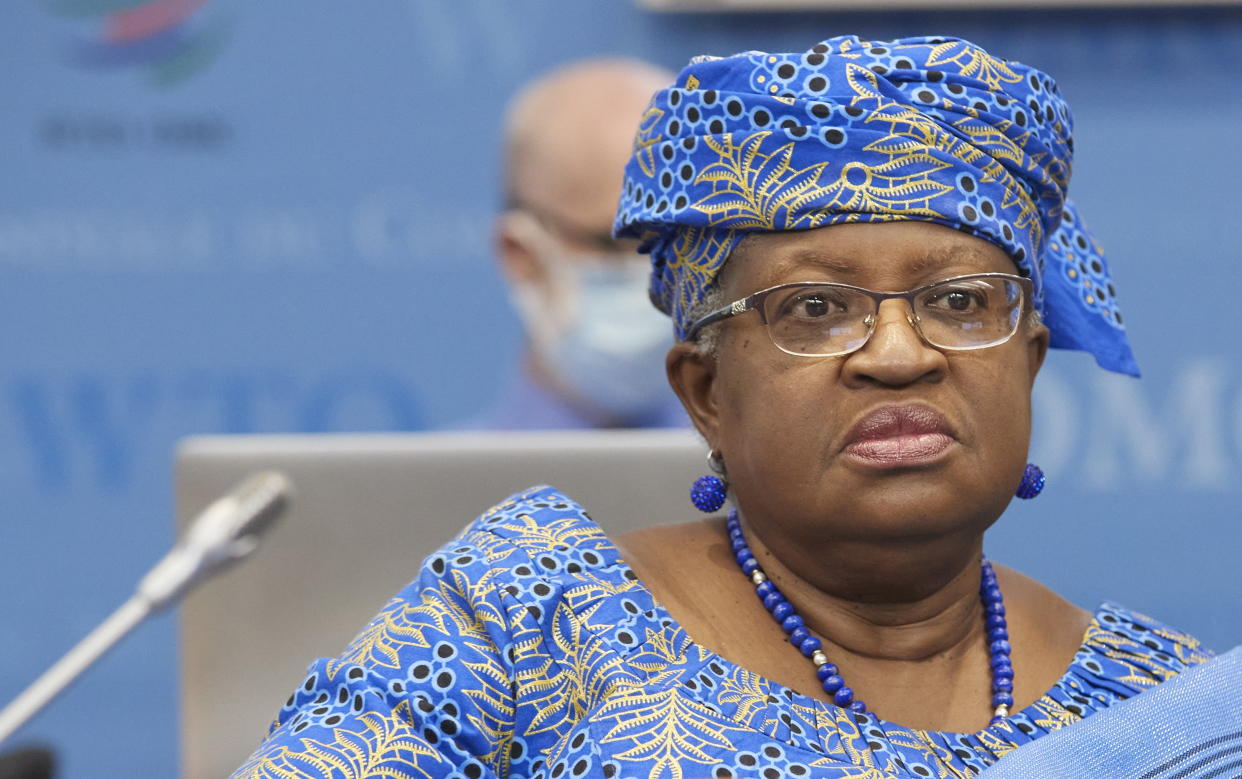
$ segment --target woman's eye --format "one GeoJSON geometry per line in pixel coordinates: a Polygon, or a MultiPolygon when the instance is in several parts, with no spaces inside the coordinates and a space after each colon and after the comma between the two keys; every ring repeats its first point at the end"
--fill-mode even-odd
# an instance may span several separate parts
{"type": "Polygon", "coordinates": [[[986,307],[986,296],[974,291],[962,289],[954,289],[937,294],[926,301],[926,305],[933,308],[959,313],[972,311],[986,307]]]}
{"type": "Polygon", "coordinates": [[[804,318],[817,318],[825,316],[834,311],[834,304],[827,297],[820,295],[805,295],[794,300],[790,308],[791,312],[795,315],[804,318]]]}
{"type": "Polygon", "coordinates": [[[969,295],[964,292],[957,291],[949,293],[945,297],[945,302],[951,309],[959,311],[967,310],[971,305],[972,301],[969,295]]]}
{"type": "Polygon", "coordinates": [[[821,297],[806,297],[801,299],[794,304],[795,311],[805,317],[821,317],[828,312],[828,303],[821,297]]]}

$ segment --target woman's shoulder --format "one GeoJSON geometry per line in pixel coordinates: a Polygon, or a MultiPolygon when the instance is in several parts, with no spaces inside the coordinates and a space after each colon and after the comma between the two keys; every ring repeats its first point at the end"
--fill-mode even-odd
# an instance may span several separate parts
{"type": "Polygon", "coordinates": [[[494,608],[503,599],[506,609],[524,608],[543,615],[565,595],[605,580],[630,588],[637,585],[633,571],[621,560],[618,548],[581,505],[553,486],[538,485],[511,495],[480,514],[459,533],[424,560],[417,577],[390,602],[390,607],[427,600],[428,594],[448,589],[462,593],[473,604],[491,600],[494,608]]]}
{"type": "MultiPolygon", "coordinates": [[[[1045,714],[1044,722],[1058,723],[1057,706],[1086,721],[1071,728],[1053,727],[1055,736],[1016,750],[987,773],[1001,777],[1080,775],[1085,755],[1092,755],[1093,776],[1171,776],[1176,769],[1187,768],[1175,775],[1218,775],[1204,772],[1234,759],[1222,744],[1235,737],[1238,721],[1232,704],[1242,686],[1242,650],[1235,650],[1208,664],[1213,655],[1194,637],[1143,614],[1106,602],[1096,610],[1082,649],[1064,683],[1044,700],[1047,705],[1031,707],[1032,711],[1045,714]]],[[[1037,717],[1013,722],[1028,735],[1040,724],[1037,717]]]]}
{"type": "Polygon", "coordinates": [[[1052,701],[1076,717],[1082,717],[1140,694],[1215,656],[1192,636],[1145,615],[1111,602],[1105,602],[1095,610],[1079,648],[1065,674],[1045,697],[1044,702],[1052,701]]]}
{"type": "Polygon", "coordinates": [[[571,574],[616,563],[618,555],[616,545],[581,505],[555,487],[548,485],[538,485],[513,494],[486,510],[464,528],[457,536],[428,558],[427,565],[439,574],[467,556],[466,564],[473,561],[472,555],[481,555],[483,562],[513,564],[511,557],[515,554],[529,559],[535,573],[554,575],[571,574]]]}
{"type": "Polygon", "coordinates": [[[1069,696],[1070,710],[1085,709],[1087,699],[1095,703],[1130,697],[1214,656],[1195,637],[1158,620],[1109,601],[1090,612],[1082,610],[1037,581],[1003,566],[997,566],[1007,604],[1013,599],[1009,628],[1017,637],[1015,655],[1034,676],[1025,692],[1029,695],[1045,688],[1048,679],[1057,679],[1069,696]]]}
{"type": "Polygon", "coordinates": [[[1120,666],[1126,680],[1141,687],[1151,686],[1214,657],[1214,653],[1193,636],[1147,615],[1112,602],[1105,602],[1096,609],[1083,641],[1077,660],[1090,670],[1111,665],[1120,666]]]}
{"type": "Polygon", "coordinates": [[[550,615],[563,596],[593,578],[625,577],[628,570],[618,564],[617,549],[581,506],[554,487],[540,484],[512,495],[488,509],[423,561],[417,576],[390,600],[344,651],[342,660],[365,664],[374,657],[376,645],[383,647],[386,667],[407,648],[415,654],[427,645],[426,631],[430,625],[443,642],[454,643],[462,638],[454,633],[464,625],[481,626],[493,648],[509,645],[514,624],[534,618],[536,625],[550,615]]]}

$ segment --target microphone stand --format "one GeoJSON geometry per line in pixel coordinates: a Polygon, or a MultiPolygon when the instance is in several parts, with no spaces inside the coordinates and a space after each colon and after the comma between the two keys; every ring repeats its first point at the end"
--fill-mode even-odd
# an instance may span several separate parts
{"type": "Polygon", "coordinates": [[[243,559],[257,548],[261,534],[266,531],[287,506],[292,490],[290,482],[282,473],[264,472],[253,475],[209,506],[197,517],[183,540],[144,577],[131,597],[0,712],[0,744],[8,738],[147,617],[171,606],[204,580],[243,559]]]}

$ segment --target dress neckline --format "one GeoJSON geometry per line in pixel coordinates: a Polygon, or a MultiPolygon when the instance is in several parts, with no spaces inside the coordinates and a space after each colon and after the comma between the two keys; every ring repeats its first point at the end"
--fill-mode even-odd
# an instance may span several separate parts
{"type": "MultiPolygon", "coordinates": [[[[656,621],[664,627],[675,644],[683,644],[694,647],[701,657],[707,658],[704,664],[715,662],[729,669],[738,669],[754,676],[757,681],[777,692],[778,696],[796,705],[831,715],[852,715],[836,705],[802,693],[731,660],[697,641],[669,611],[623,557],[616,543],[599,524],[587,518],[598,528],[613,562],[626,578],[630,579],[650,602],[656,621]]],[[[1076,664],[1081,653],[1092,646],[1092,637],[1103,629],[1101,618],[1114,605],[1104,602],[1095,609],[1079,643],[1074,659],[1054,684],[1032,703],[1007,715],[1006,721],[1019,717],[1040,714],[1035,705],[1047,699],[1050,693],[1074,681],[1076,664]]],[[[935,733],[947,738],[962,737],[979,738],[996,731],[997,725],[991,725],[976,731],[929,731],[911,727],[882,717],[870,711],[863,715],[862,722],[874,722],[887,730],[894,728],[913,733],[935,733]]]]}

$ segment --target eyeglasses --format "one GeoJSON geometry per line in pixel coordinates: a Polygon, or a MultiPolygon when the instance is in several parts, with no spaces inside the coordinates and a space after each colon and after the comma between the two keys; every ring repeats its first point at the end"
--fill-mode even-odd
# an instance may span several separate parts
{"type": "Polygon", "coordinates": [[[775,347],[795,356],[821,357],[846,355],[863,347],[875,329],[880,304],[889,299],[904,299],[911,307],[906,319],[924,341],[936,348],[955,351],[980,349],[1005,343],[1016,332],[1026,301],[1032,290],[1030,279],[1009,274],[987,273],[953,277],[904,292],[885,293],[839,283],[801,282],[778,285],[742,298],[699,319],[689,329],[686,340],[694,340],[705,326],[756,309],[775,347]]]}

